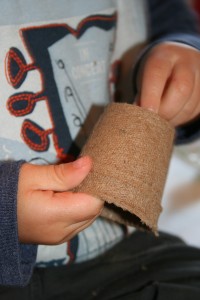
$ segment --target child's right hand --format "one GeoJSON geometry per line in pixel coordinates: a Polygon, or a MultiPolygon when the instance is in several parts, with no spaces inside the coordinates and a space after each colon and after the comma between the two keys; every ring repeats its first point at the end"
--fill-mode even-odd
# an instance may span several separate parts
{"type": "Polygon", "coordinates": [[[90,225],[100,213],[104,203],[100,200],[86,194],[80,193],[74,193],[67,191],[79,185],[90,171],[92,163],[90,157],[83,157],[74,162],[60,165],[39,166],[26,163],[21,168],[19,177],[17,206],[18,226],[18,233],[20,242],[27,243],[45,244],[54,245],[66,242],[79,232],[90,225]]]}

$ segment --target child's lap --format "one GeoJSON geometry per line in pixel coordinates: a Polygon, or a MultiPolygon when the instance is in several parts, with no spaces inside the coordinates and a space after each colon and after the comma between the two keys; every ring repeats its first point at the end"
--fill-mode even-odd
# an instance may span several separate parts
{"type": "Polygon", "coordinates": [[[175,237],[161,233],[159,237],[156,237],[151,234],[143,232],[136,232],[102,256],[88,262],[59,267],[39,269],[35,269],[33,276],[29,285],[23,288],[16,288],[0,287],[0,300],[13,300],[17,299],[24,300],[68,299],[87,300],[93,299],[104,300],[118,299],[127,300],[131,299],[152,300],[168,300],[183,299],[192,300],[199,299],[200,295],[200,249],[186,246],[182,241],[175,237]]]}

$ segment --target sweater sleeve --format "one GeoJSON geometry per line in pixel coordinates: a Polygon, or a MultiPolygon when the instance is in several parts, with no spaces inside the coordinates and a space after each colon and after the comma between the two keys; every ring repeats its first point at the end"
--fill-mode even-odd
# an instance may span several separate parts
{"type": "Polygon", "coordinates": [[[0,189],[0,242],[0,285],[14,285],[23,286],[27,284],[31,276],[33,268],[36,258],[37,245],[29,245],[21,244],[18,239],[17,218],[17,197],[18,177],[20,168],[24,161],[19,161],[17,162],[6,162],[0,163],[0,183],[1,181],[0,189]]]}
{"type": "MultiPolygon", "coordinates": [[[[148,3],[149,21],[148,44],[142,52],[139,57],[135,65],[133,73],[134,89],[134,93],[137,94],[136,80],[139,68],[143,59],[150,50],[156,45],[160,43],[167,42],[176,42],[188,45],[200,50],[200,37],[199,33],[197,17],[192,9],[187,5],[186,1],[182,0],[170,0],[166,1],[156,0],[150,0],[146,3],[148,3]]],[[[176,128],[176,135],[175,144],[181,144],[191,142],[200,137],[200,119],[196,119],[196,120],[182,126],[176,128]]]]}

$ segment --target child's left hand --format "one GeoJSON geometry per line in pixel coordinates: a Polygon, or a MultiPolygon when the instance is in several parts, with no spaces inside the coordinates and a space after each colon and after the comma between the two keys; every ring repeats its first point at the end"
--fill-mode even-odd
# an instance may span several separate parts
{"type": "Polygon", "coordinates": [[[138,100],[140,106],[153,110],[169,121],[172,125],[177,126],[192,120],[200,114],[200,52],[197,50],[189,46],[176,43],[164,43],[156,46],[150,51],[141,67],[138,78],[138,100]]]}

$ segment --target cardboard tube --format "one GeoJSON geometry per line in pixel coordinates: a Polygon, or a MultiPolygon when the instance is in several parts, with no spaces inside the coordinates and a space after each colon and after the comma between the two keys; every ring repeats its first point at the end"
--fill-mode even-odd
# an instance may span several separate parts
{"type": "Polygon", "coordinates": [[[102,213],[102,216],[124,224],[131,225],[151,230],[156,233],[158,219],[162,209],[161,205],[161,201],[169,165],[172,149],[174,137],[174,128],[157,114],[146,109],[134,105],[122,103],[113,103],[108,105],[96,125],[91,135],[83,149],[82,155],[90,155],[93,161],[93,166],[92,170],[87,177],[78,187],[76,191],[87,193],[95,196],[105,201],[105,206],[102,213]]]}

